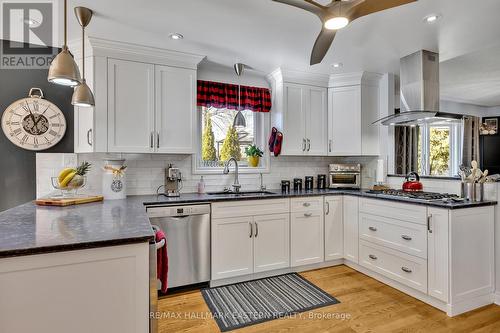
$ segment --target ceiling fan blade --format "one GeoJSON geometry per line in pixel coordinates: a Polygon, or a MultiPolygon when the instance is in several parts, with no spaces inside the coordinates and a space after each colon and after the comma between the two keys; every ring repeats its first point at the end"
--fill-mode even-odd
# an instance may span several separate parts
{"type": "Polygon", "coordinates": [[[272,0],[272,1],[288,5],[302,9],[312,13],[316,15],[321,18],[323,17],[326,7],[323,6],[311,0],[272,0]]]}
{"type": "Polygon", "coordinates": [[[317,38],[313,48],[310,61],[310,65],[314,65],[320,63],[323,59],[328,51],[334,39],[336,34],[336,30],[328,30],[323,27],[318,37],[317,38]]]}
{"type": "Polygon", "coordinates": [[[396,7],[418,1],[419,0],[364,0],[364,1],[356,5],[351,8],[346,12],[346,16],[352,21],[358,18],[377,12],[396,7]]]}

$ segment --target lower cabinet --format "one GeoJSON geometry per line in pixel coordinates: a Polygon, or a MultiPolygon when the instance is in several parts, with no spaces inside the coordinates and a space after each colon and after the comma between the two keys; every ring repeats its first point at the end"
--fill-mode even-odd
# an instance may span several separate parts
{"type": "Polygon", "coordinates": [[[348,260],[353,262],[358,263],[359,241],[359,235],[358,231],[359,227],[359,218],[358,214],[359,210],[359,198],[357,197],[345,196],[343,200],[343,217],[344,221],[343,236],[343,242],[344,258],[348,260]]]}
{"type": "Polygon", "coordinates": [[[323,197],[316,197],[309,199],[300,198],[296,199],[292,199],[291,226],[291,266],[293,267],[311,264],[319,263],[324,261],[324,230],[323,197]],[[320,207],[319,209],[314,207],[320,207]]]}
{"type": "Polygon", "coordinates": [[[325,197],[325,218],[324,222],[325,256],[325,261],[337,259],[342,259],[344,255],[343,248],[344,248],[343,235],[343,196],[334,196],[332,197],[325,197]]]}
{"type": "Polygon", "coordinates": [[[446,209],[430,208],[428,210],[428,230],[427,234],[428,248],[428,294],[447,303],[449,299],[449,240],[449,211],[446,209]]]}
{"type": "Polygon", "coordinates": [[[212,205],[211,239],[212,255],[212,280],[221,279],[286,268],[290,266],[290,220],[288,200],[284,202],[280,200],[268,200],[267,202],[259,201],[254,206],[252,202],[248,204],[221,203],[212,205]],[[277,207],[274,214],[247,216],[237,216],[238,212],[243,215],[250,211],[261,212],[269,210],[273,207],[277,207]],[[233,215],[236,217],[218,217],[233,215]]]}

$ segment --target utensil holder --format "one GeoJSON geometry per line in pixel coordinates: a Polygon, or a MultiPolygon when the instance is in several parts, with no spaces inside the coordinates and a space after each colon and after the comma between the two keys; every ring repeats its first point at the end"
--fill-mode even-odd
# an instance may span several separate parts
{"type": "Polygon", "coordinates": [[[484,184],[480,183],[475,183],[463,182],[461,185],[461,197],[469,201],[481,202],[484,201],[484,184]]]}

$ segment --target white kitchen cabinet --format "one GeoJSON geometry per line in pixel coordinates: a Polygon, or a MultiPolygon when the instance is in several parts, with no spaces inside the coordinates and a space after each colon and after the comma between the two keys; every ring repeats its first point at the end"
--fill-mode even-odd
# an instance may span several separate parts
{"type": "Polygon", "coordinates": [[[428,210],[427,242],[428,240],[428,294],[447,303],[449,296],[449,211],[446,209],[430,208],[428,210]]]}
{"type": "Polygon", "coordinates": [[[324,220],[325,248],[325,261],[343,258],[343,246],[344,248],[343,239],[343,200],[342,196],[327,196],[325,199],[325,216],[324,220]]]}
{"type": "Polygon", "coordinates": [[[312,198],[297,198],[291,199],[291,240],[291,266],[293,267],[310,264],[319,263],[324,261],[324,215],[322,206],[323,200],[322,196],[312,198]],[[320,207],[319,209],[314,207],[320,207]]]}
{"type": "Polygon", "coordinates": [[[289,214],[272,214],[274,215],[257,216],[253,217],[254,225],[253,235],[254,239],[254,271],[255,273],[289,267],[290,261],[290,246],[289,242],[290,238],[290,225],[289,214]]]}
{"type": "Polygon", "coordinates": [[[272,122],[284,135],[282,146],[281,155],[292,155],[327,156],[328,129],[327,125],[328,109],[328,95],[327,91],[328,75],[302,73],[278,69],[268,76],[272,86],[273,96],[272,122]]]}
{"type": "Polygon", "coordinates": [[[179,153],[186,154],[195,153],[194,136],[196,129],[196,71],[191,69],[162,66],[155,66],[155,85],[156,93],[155,97],[156,101],[155,112],[155,130],[156,134],[155,151],[161,153],[179,153]]]}
{"type": "Polygon", "coordinates": [[[212,204],[212,226],[211,231],[212,237],[211,241],[212,255],[212,280],[217,280],[290,267],[290,234],[289,199],[271,199],[267,200],[223,202],[212,204]]]}
{"type": "Polygon", "coordinates": [[[74,132],[74,149],[75,153],[90,153],[94,152],[93,143],[94,140],[93,135],[93,123],[94,119],[93,114],[93,108],[87,108],[74,106],[74,119],[75,123],[74,132]]]}
{"type": "Polygon", "coordinates": [[[108,152],[146,153],[154,152],[154,141],[155,135],[154,130],[155,102],[154,98],[155,94],[154,65],[140,62],[112,59],[108,59],[108,152]]]}
{"type": "Polygon", "coordinates": [[[358,263],[359,243],[359,236],[358,232],[359,224],[359,197],[345,196],[343,200],[343,210],[344,226],[343,230],[344,246],[344,258],[355,263],[358,263]]]}
{"type": "Polygon", "coordinates": [[[383,77],[378,74],[363,72],[350,74],[332,75],[330,79],[328,98],[328,155],[333,156],[370,156],[379,155],[380,151],[379,140],[379,124],[371,124],[380,118],[379,104],[380,94],[379,80],[383,77]]]}
{"type": "Polygon", "coordinates": [[[253,238],[252,234],[253,222],[253,217],[240,217],[217,219],[212,219],[211,236],[212,261],[211,265],[212,271],[212,280],[249,274],[253,273],[253,238]]]}

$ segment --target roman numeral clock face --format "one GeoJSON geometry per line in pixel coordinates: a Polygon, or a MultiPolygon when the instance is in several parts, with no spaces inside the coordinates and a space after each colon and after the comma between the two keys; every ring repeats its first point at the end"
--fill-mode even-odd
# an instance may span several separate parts
{"type": "Polygon", "coordinates": [[[51,147],[58,143],[64,136],[66,129],[66,121],[64,116],[60,109],[52,103],[42,98],[33,97],[21,99],[11,104],[3,113],[1,123],[3,132],[10,141],[16,145],[24,149],[37,151],[46,149],[51,147]]]}

